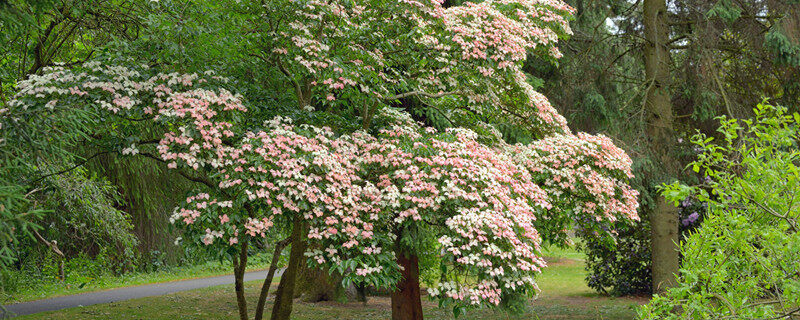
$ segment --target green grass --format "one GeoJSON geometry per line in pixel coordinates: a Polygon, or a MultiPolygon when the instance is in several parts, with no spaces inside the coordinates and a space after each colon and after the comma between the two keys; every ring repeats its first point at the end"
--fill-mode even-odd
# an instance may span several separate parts
{"type": "Polygon", "coordinates": [[[542,254],[548,262],[559,262],[564,259],[579,261],[584,261],[586,256],[584,252],[574,249],[579,245],[580,239],[573,239],[574,245],[571,247],[560,247],[552,245],[543,247],[542,250],[542,254]]]}
{"type": "MultiPolygon", "coordinates": [[[[174,267],[167,270],[147,273],[136,272],[119,276],[105,275],[93,278],[86,278],[79,283],[64,283],[51,281],[29,284],[17,292],[3,294],[3,304],[8,304],[49,298],[67,295],[105,290],[116,288],[175,281],[232,274],[232,265],[228,262],[211,261],[191,266],[181,267],[174,267]]],[[[264,269],[269,267],[268,263],[260,262],[248,265],[248,271],[264,269]]],[[[267,259],[258,259],[265,261],[267,259]]]]}
{"type": "MultiPolygon", "coordinates": [[[[566,319],[588,319],[623,320],[634,319],[636,306],[646,302],[646,298],[614,298],[600,296],[586,286],[583,280],[585,275],[582,261],[565,257],[579,254],[568,249],[559,249],[549,253],[562,256],[549,259],[551,265],[537,278],[542,292],[537,299],[531,301],[527,312],[519,315],[510,315],[500,311],[489,309],[472,310],[458,319],[477,320],[502,319],[539,319],[543,320],[566,319]]],[[[115,319],[160,319],[169,320],[192,319],[233,319],[238,315],[232,285],[227,285],[182,292],[163,296],[138,299],[109,304],[69,309],[20,317],[21,320],[49,319],[107,319],[111,317],[115,319]]],[[[309,320],[338,319],[343,320],[356,319],[373,320],[390,318],[390,301],[388,297],[370,297],[368,304],[326,302],[314,303],[296,302],[292,319],[309,320]]],[[[438,308],[435,303],[423,298],[423,306],[426,319],[453,319],[452,313],[448,310],[438,308]]],[[[251,316],[260,281],[246,283],[246,290],[251,316]]]]}

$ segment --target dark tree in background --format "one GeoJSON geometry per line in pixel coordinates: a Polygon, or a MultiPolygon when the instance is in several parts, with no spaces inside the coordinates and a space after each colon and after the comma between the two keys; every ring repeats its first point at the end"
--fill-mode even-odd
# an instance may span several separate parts
{"type": "MultiPolygon", "coordinates": [[[[671,152],[675,143],[673,120],[673,111],[670,95],[670,52],[668,48],[669,34],[667,23],[667,9],[666,0],[643,0],[643,20],[645,41],[643,52],[644,56],[646,92],[644,106],[647,139],[654,160],[660,164],[668,177],[674,177],[677,169],[671,152]]],[[[652,237],[652,264],[653,290],[658,292],[674,285],[679,268],[677,245],[678,237],[678,211],[664,197],[658,197],[653,211],[650,216],[652,237]]]]}
{"type": "MultiPolygon", "coordinates": [[[[662,27],[652,32],[660,32],[661,47],[650,46],[645,33],[645,2],[608,0],[598,1],[573,0],[568,2],[578,10],[572,25],[575,35],[563,45],[565,55],[556,67],[530,59],[525,69],[533,78],[542,80],[542,91],[578,129],[590,132],[603,132],[615,138],[633,157],[636,176],[634,183],[642,194],[640,198],[643,224],[634,228],[622,223],[613,226],[619,233],[618,242],[611,244],[585,238],[589,286],[603,292],[626,294],[650,291],[652,257],[660,260],[659,255],[651,257],[650,220],[660,206],[655,186],[676,178],[690,182],[704,178],[681,170],[693,157],[694,152],[688,145],[688,137],[697,130],[715,135],[715,116],[749,117],[753,106],[765,98],[794,110],[800,106],[798,74],[800,63],[800,4],[796,1],[662,1],[656,4],[661,10],[649,11],[651,17],[654,11],[662,27]],[[652,126],[657,122],[667,123],[670,117],[672,130],[652,126]],[[649,84],[658,70],[659,91],[649,84]],[[646,72],[647,56],[653,63],[657,57],[662,62],[650,64],[652,73],[646,72]],[[655,139],[654,130],[672,137],[655,139]],[[652,105],[646,98],[658,98],[658,105],[652,105]],[[663,146],[652,148],[655,141],[661,141],[663,146]],[[661,55],[653,54],[657,48],[661,55]]],[[[667,234],[671,240],[679,222],[674,211],[670,211],[667,234]]],[[[674,270],[677,255],[672,253],[674,247],[664,240],[662,254],[667,254],[674,270]]]]}

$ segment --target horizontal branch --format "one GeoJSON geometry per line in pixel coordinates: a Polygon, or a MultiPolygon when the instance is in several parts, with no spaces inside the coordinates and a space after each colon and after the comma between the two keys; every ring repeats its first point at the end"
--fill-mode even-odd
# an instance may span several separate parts
{"type": "MultiPolygon", "coordinates": [[[[217,189],[218,187],[214,182],[207,178],[202,176],[198,176],[192,175],[186,172],[182,169],[175,169],[176,172],[188,180],[206,185],[208,187],[213,189],[217,189]]],[[[144,152],[140,152],[139,155],[164,163],[166,163],[166,161],[156,156],[149,153],[144,152]]]]}
{"type": "Polygon", "coordinates": [[[394,96],[380,97],[385,100],[393,100],[400,99],[411,96],[419,96],[427,98],[438,98],[450,95],[455,95],[462,94],[462,91],[455,91],[441,92],[436,94],[432,94],[422,91],[417,90],[395,95],[394,96]]]}

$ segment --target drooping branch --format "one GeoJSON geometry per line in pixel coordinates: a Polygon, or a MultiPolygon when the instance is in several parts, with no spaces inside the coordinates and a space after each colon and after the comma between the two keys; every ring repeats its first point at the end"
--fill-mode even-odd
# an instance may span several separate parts
{"type": "MultiPolygon", "coordinates": [[[[188,180],[206,185],[207,187],[215,189],[219,187],[212,181],[206,177],[202,176],[191,175],[184,170],[180,169],[176,169],[175,171],[182,176],[188,180]]],[[[144,152],[140,152],[139,155],[155,160],[159,162],[166,163],[163,159],[149,153],[144,152]]]]}
{"type": "Polygon", "coordinates": [[[452,91],[442,92],[435,94],[433,94],[418,90],[412,91],[391,96],[384,97],[380,97],[385,100],[394,100],[412,96],[418,96],[428,98],[438,98],[446,96],[463,94],[463,91],[452,91]]]}
{"type": "Polygon", "coordinates": [[[104,152],[99,152],[85,159],[79,163],[72,166],[66,169],[61,170],[56,172],[44,175],[31,182],[31,186],[47,178],[52,176],[64,174],[84,165],[89,161],[94,158],[101,155],[106,154],[111,152],[109,151],[102,151],[104,152]]]}

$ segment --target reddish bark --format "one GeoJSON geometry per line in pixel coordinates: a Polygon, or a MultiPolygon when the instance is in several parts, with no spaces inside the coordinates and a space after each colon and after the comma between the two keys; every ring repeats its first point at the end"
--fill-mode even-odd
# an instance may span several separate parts
{"type": "Polygon", "coordinates": [[[418,256],[414,255],[410,255],[398,252],[397,257],[398,264],[403,267],[402,278],[397,285],[397,289],[391,294],[392,314],[392,320],[422,320],[423,316],[421,303],[418,256]]]}

